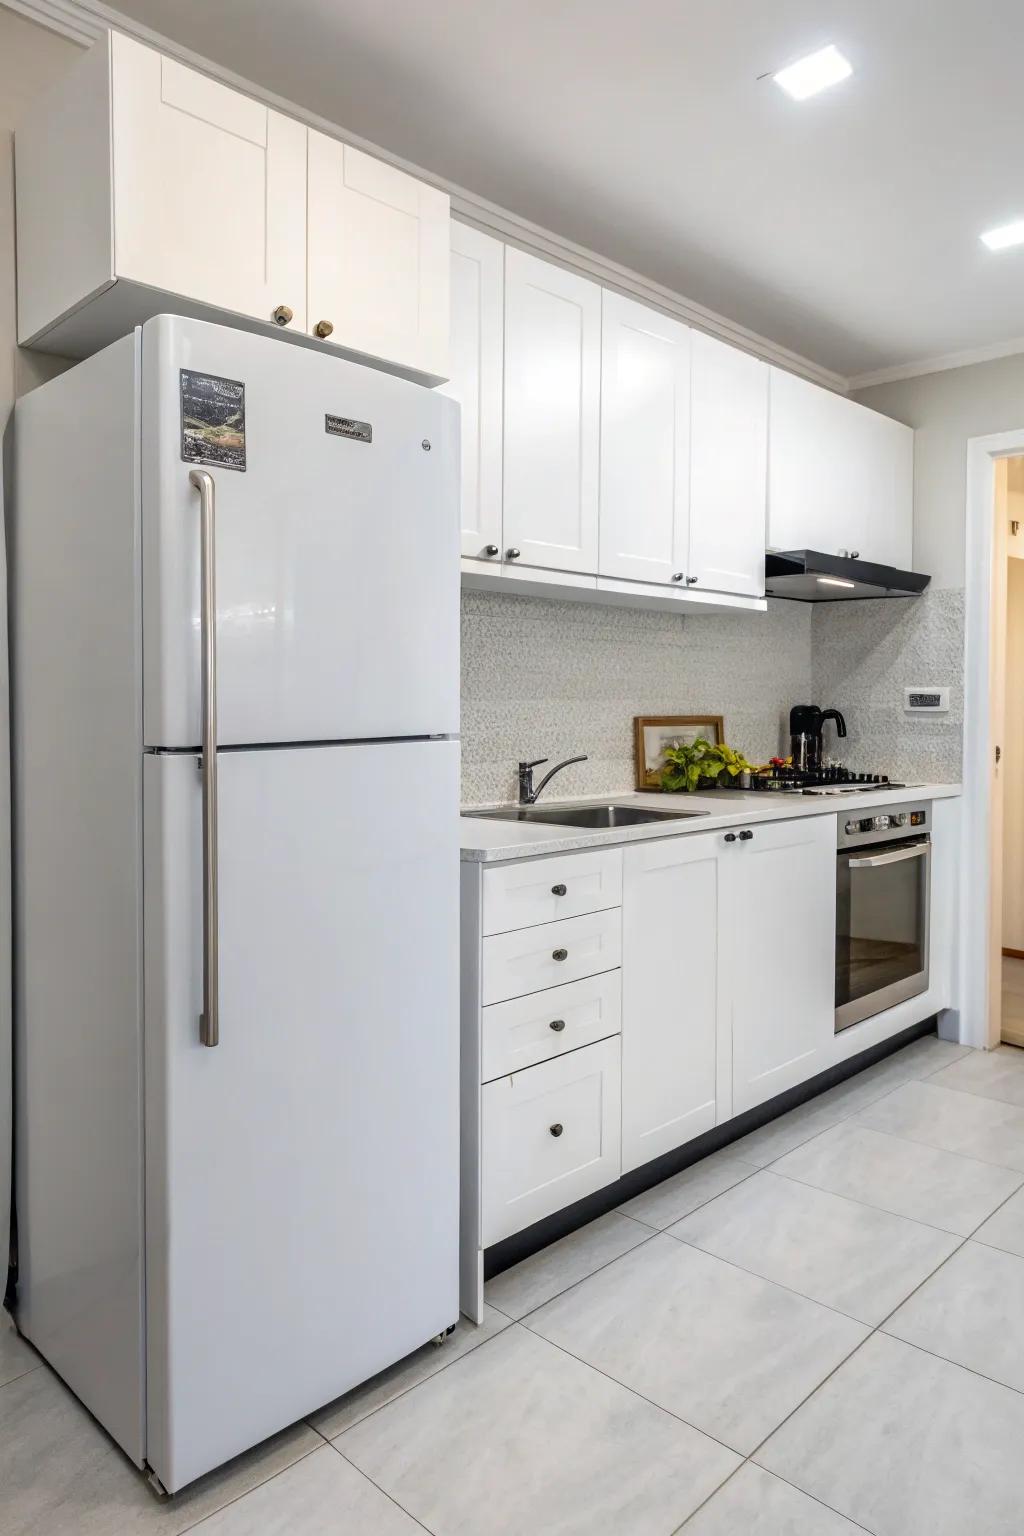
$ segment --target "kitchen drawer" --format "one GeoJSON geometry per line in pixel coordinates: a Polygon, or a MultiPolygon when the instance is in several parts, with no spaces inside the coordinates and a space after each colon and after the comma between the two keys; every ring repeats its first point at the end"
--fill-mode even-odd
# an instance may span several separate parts
{"type": "Polygon", "coordinates": [[[615,908],[523,930],[485,937],[482,946],[482,1003],[488,1005],[576,980],[618,967],[621,959],[621,911],[615,908]]]}
{"type": "Polygon", "coordinates": [[[617,1036],[485,1085],[482,1089],[482,1246],[488,1246],[618,1179],[620,1172],[620,1044],[617,1036]]]}
{"type": "Polygon", "coordinates": [[[530,1067],[620,1032],[621,997],[621,970],[615,970],[493,1005],[483,1009],[481,1078],[483,1082],[530,1067]]]}
{"type": "Polygon", "coordinates": [[[485,870],[483,880],[483,933],[488,936],[621,905],[622,855],[620,848],[564,855],[485,870]]]}

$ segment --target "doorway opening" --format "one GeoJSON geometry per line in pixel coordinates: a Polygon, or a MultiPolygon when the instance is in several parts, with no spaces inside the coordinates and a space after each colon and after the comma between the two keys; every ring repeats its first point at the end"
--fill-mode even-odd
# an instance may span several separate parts
{"type": "Polygon", "coordinates": [[[992,817],[992,914],[996,972],[990,982],[993,1032],[1005,1043],[1024,1048],[1024,455],[1000,459],[995,466],[995,518],[992,583],[992,698],[994,735],[992,817]]]}

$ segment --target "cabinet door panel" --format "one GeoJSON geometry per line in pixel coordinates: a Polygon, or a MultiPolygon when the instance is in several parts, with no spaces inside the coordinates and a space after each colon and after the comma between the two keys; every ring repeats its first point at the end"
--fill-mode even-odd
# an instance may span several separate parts
{"type": "Polygon", "coordinates": [[[600,408],[601,289],[592,282],[512,248],[507,248],[505,276],[506,325],[505,350],[504,534],[505,546],[520,550],[519,563],[589,573],[597,571],[600,408]]]}
{"type": "Polygon", "coordinates": [[[871,429],[870,479],[861,552],[865,558],[900,569],[913,569],[913,470],[914,436],[912,429],[879,413],[868,411],[871,429]]]}
{"type": "Polygon", "coordinates": [[[604,290],[602,316],[600,574],[645,582],[670,583],[674,575],[684,575],[688,549],[690,393],[690,331],[685,325],[631,300],[604,290]]]}
{"type": "Polygon", "coordinates": [[[113,146],[116,274],[227,310],[270,321],[277,305],[291,307],[296,325],[305,325],[306,251],[306,127],[117,33],[113,34],[113,146]]]}
{"type": "Polygon", "coordinates": [[[724,996],[720,946],[719,835],[688,836],[624,849],[622,1051],[622,1171],[630,1171],[698,1135],[715,1125],[717,1043],[724,996]]]}
{"type": "Polygon", "coordinates": [[[700,332],[692,332],[690,529],[688,575],[704,589],[759,597],[764,591],[764,558],[766,525],[768,370],[764,363],[700,332]]]}
{"type": "Polygon", "coordinates": [[[448,376],[449,334],[450,247],[449,199],[447,195],[398,170],[322,134],[309,131],[308,330],[327,320],[333,327],[330,341],[345,348],[439,380],[448,376]]]}
{"type": "Polygon", "coordinates": [[[827,1065],[834,1032],[836,817],[824,815],[752,827],[753,838],[732,844],[723,855],[723,935],[728,943],[733,1047],[733,1114],[739,1114],[806,1080],[827,1065]]]}
{"type": "Polygon", "coordinates": [[[492,559],[484,551],[491,545],[500,553],[502,534],[502,420],[504,299],[504,245],[489,236],[462,223],[451,222],[451,377],[441,390],[461,405],[461,553],[467,558],[492,559]]]}

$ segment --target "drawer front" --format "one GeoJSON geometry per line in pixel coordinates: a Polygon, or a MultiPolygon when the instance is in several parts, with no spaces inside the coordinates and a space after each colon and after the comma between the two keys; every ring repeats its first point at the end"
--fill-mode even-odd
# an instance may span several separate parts
{"type": "Polygon", "coordinates": [[[482,1002],[488,1005],[566,983],[618,967],[621,959],[621,911],[616,908],[516,932],[489,936],[483,940],[482,979],[482,1002]]]}
{"type": "Polygon", "coordinates": [[[621,995],[621,971],[615,970],[575,982],[492,1005],[483,1010],[481,1078],[483,1082],[532,1066],[620,1032],[621,995]]]}
{"type": "Polygon", "coordinates": [[[615,1037],[485,1085],[482,1090],[482,1243],[486,1247],[616,1180],[620,1172],[620,1087],[619,1038],[615,1037]]]}
{"type": "Polygon", "coordinates": [[[488,936],[621,905],[622,855],[620,848],[577,853],[485,870],[483,880],[483,933],[488,936]]]}

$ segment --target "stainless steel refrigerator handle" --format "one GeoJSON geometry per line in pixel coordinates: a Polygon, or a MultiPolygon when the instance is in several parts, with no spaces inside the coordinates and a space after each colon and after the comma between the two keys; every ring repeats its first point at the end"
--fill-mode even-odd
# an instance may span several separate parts
{"type": "Polygon", "coordinates": [[[925,856],[929,850],[930,844],[925,842],[906,849],[893,851],[873,856],[857,857],[850,857],[848,861],[849,868],[875,868],[925,856]]]}
{"type": "Polygon", "coordinates": [[[190,484],[199,492],[201,525],[200,620],[201,656],[201,714],[202,836],[203,879],[203,1010],[200,1021],[200,1042],[209,1048],[219,1044],[218,869],[217,659],[215,554],[216,548],[215,508],[215,483],[208,471],[193,469],[189,475],[190,484]]]}

